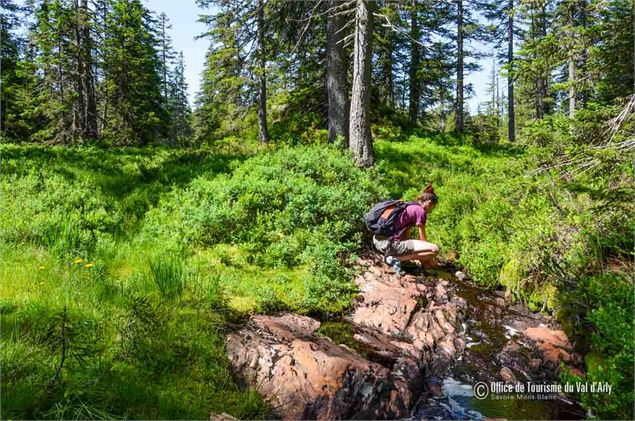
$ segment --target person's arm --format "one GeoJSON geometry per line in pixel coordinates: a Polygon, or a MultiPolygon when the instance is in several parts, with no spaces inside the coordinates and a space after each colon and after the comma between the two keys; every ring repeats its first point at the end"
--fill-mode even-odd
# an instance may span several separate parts
{"type": "Polygon", "coordinates": [[[419,225],[418,228],[419,236],[419,240],[426,241],[427,241],[425,231],[425,225],[419,225]]]}

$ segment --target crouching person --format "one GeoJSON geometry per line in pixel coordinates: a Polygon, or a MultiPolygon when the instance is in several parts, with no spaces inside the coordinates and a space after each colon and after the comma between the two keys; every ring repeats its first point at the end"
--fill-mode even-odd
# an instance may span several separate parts
{"type": "MultiPolygon", "coordinates": [[[[436,257],[439,250],[437,245],[427,241],[425,229],[427,216],[435,207],[438,201],[438,197],[431,185],[428,185],[414,203],[410,202],[404,205],[394,217],[392,224],[394,225],[392,230],[395,234],[388,236],[377,234],[373,236],[374,245],[385,257],[385,261],[398,273],[402,273],[401,262],[412,261],[420,261],[422,267],[436,267],[436,257]],[[416,225],[419,239],[411,239],[412,231],[416,225]]],[[[387,210],[386,217],[390,216],[387,210]]]]}

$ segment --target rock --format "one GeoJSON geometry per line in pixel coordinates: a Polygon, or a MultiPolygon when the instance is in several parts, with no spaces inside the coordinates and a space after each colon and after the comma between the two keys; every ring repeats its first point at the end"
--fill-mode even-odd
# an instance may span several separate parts
{"type": "Polygon", "coordinates": [[[518,352],[521,348],[521,347],[516,341],[512,340],[510,340],[505,346],[503,350],[504,351],[510,353],[514,352],[518,352]]]}
{"type": "Polygon", "coordinates": [[[437,397],[438,398],[443,396],[443,391],[441,386],[437,383],[432,383],[427,385],[427,388],[429,392],[433,397],[437,397]]]}
{"type": "Polygon", "coordinates": [[[407,282],[416,282],[416,278],[415,276],[410,274],[407,274],[403,276],[402,279],[407,282]]]}
{"type": "Polygon", "coordinates": [[[505,299],[497,297],[495,300],[495,302],[496,306],[503,307],[507,306],[506,305],[505,299]]]}
{"type": "Polygon", "coordinates": [[[465,281],[463,280],[467,279],[467,275],[464,272],[460,271],[456,271],[455,274],[456,278],[460,280],[461,281],[465,281]]]}
{"type": "Polygon", "coordinates": [[[354,280],[360,290],[350,320],[353,327],[352,338],[363,350],[363,356],[346,346],[333,343],[330,339],[315,333],[321,324],[312,318],[290,314],[275,316],[255,315],[241,329],[226,336],[227,355],[234,371],[243,382],[258,390],[276,411],[273,415],[285,419],[378,419],[406,417],[425,385],[424,376],[444,375],[458,355],[464,351],[466,342],[461,338],[463,317],[467,304],[464,299],[456,296],[446,280],[417,283],[415,276],[400,277],[372,264],[354,280]]]}
{"type": "Polygon", "coordinates": [[[565,333],[561,330],[552,330],[544,326],[539,327],[529,327],[524,332],[525,336],[535,342],[540,343],[548,343],[556,347],[568,350],[573,349],[565,333]]]}
{"type": "Polygon", "coordinates": [[[406,380],[391,373],[389,369],[364,359],[355,353],[328,340],[303,330],[307,326],[311,327],[318,323],[307,317],[299,316],[288,317],[264,316],[254,316],[244,328],[227,336],[226,343],[227,354],[237,374],[268,399],[281,419],[323,419],[362,418],[371,419],[404,417],[413,403],[413,396],[406,380]]]}
{"type": "Polygon", "coordinates": [[[458,337],[457,336],[454,340],[454,346],[458,354],[459,353],[460,354],[464,352],[465,348],[465,342],[462,338],[458,337]]]}
{"type": "Polygon", "coordinates": [[[582,365],[584,360],[581,354],[575,352],[571,354],[571,362],[577,365],[582,365]]]}
{"type": "Polygon", "coordinates": [[[454,345],[453,341],[451,338],[447,338],[438,343],[438,345],[439,349],[449,357],[452,358],[454,357],[456,353],[456,349],[454,345]]]}
{"type": "Polygon", "coordinates": [[[509,382],[514,383],[518,382],[517,378],[516,377],[512,371],[507,367],[502,367],[499,373],[499,374],[501,378],[504,382],[509,382]]]}
{"type": "Polygon", "coordinates": [[[530,369],[534,370],[540,368],[542,361],[543,360],[535,358],[530,360],[528,365],[530,369]]]}
{"type": "Polygon", "coordinates": [[[238,421],[238,419],[228,414],[224,413],[219,414],[213,413],[210,416],[209,420],[212,421],[238,421]]]}
{"type": "Polygon", "coordinates": [[[439,303],[445,303],[447,300],[447,292],[445,288],[445,287],[438,283],[435,287],[434,299],[439,303]]]}
{"type": "Polygon", "coordinates": [[[524,331],[524,335],[531,340],[536,343],[537,347],[542,353],[542,362],[549,367],[553,369],[558,369],[561,361],[568,362],[572,359],[570,352],[572,350],[572,346],[563,330],[553,330],[542,324],[537,327],[529,327],[524,331]]]}
{"type": "Polygon", "coordinates": [[[512,295],[511,290],[507,289],[505,291],[504,297],[503,297],[506,303],[509,304],[511,303],[512,299],[512,295]]]}
{"type": "Polygon", "coordinates": [[[548,343],[544,343],[540,346],[543,356],[542,360],[544,364],[548,365],[553,368],[558,368],[560,361],[568,362],[570,359],[570,354],[560,348],[555,347],[548,343]]]}
{"type": "Polygon", "coordinates": [[[373,280],[360,287],[364,305],[357,305],[351,318],[353,322],[360,325],[375,329],[385,334],[399,334],[405,330],[413,312],[417,307],[417,298],[422,294],[415,283],[404,282],[403,284],[385,283],[378,280],[373,280]]]}
{"type": "Polygon", "coordinates": [[[585,374],[584,370],[577,368],[573,367],[575,368],[570,368],[570,373],[573,375],[581,377],[586,377],[586,372],[585,374]]]}

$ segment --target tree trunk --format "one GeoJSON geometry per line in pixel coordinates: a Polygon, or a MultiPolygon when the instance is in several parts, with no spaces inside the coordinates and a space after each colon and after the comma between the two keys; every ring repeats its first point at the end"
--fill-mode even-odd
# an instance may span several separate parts
{"type": "Polygon", "coordinates": [[[94,139],[98,136],[97,121],[97,111],[94,74],[93,75],[92,48],[92,43],[90,37],[90,23],[89,25],[90,16],[88,8],[88,0],[81,0],[80,6],[81,26],[81,38],[82,42],[81,47],[82,64],[81,83],[83,86],[84,101],[82,105],[83,109],[83,131],[82,136],[86,139],[94,139]]]}
{"type": "MultiPolygon", "coordinates": [[[[581,0],[580,11],[580,25],[584,28],[586,33],[587,23],[587,0],[581,0]]],[[[582,51],[580,66],[582,72],[587,72],[586,67],[587,67],[588,53],[588,45],[586,41],[584,41],[584,45],[582,51]]],[[[583,109],[586,108],[587,99],[587,90],[582,88],[580,93],[579,91],[580,98],[580,102],[579,106],[583,109]]],[[[635,3],[634,5],[634,13],[635,11],[635,3]]],[[[635,20],[634,23],[635,26],[635,20]]]]}
{"type": "Polygon", "coordinates": [[[258,13],[257,17],[258,35],[258,46],[259,66],[258,70],[259,76],[259,108],[258,112],[259,122],[259,140],[261,143],[268,142],[270,139],[267,126],[267,116],[266,103],[267,99],[266,88],[266,61],[265,38],[264,4],[264,0],[258,0],[258,13]]]}
{"type": "Polygon", "coordinates": [[[327,4],[329,11],[327,19],[327,44],[326,48],[327,62],[327,85],[328,107],[328,139],[332,144],[339,135],[344,139],[343,147],[348,147],[349,129],[349,114],[350,108],[347,78],[348,74],[348,58],[344,46],[344,33],[343,28],[346,23],[346,18],[343,14],[335,15],[342,10],[334,10],[334,8],[344,3],[342,0],[330,0],[327,4]]]}
{"type": "Polygon", "coordinates": [[[508,93],[508,139],[511,143],[515,141],[515,122],[514,99],[513,63],[514,59],[513,43],[514,43],[514,0],[509,0],[508,5],[509,10],[508,23],[508,45],[507,58],[509,70],[508,69],[507,87],[508,93]]]}
{"type": "Polygon", "coordinates": [[[574,85],[576,78],[576,67],[574,59],[570,58],[568,65],[568,71],[569,93],[569,118],[572,119],[575,117],[576,103],[576,90],[574,85]]]}
{"type": "MultiPolygon", "coordinates": [[[[539,86],[540,92],[539,96],[540,116],[539,118],[543,118],[547,112],[547,105],[545,101],[548,95],[549,85],[549,69],[543,67],[542,72],[540,78],[540,82],[539,86]]],[[[542,1],[540,5],[540,22],[539,24],[540,32],[539,34],[542,40],[546,37],[547,32],[546,1],[542,1]]]]}
{"type": "Polygon", "coordinates": [[[456,130],[460,135],[464,130],[464,85],[464,65],[463,61],[464,57],[463,44],[463,0],[457,0],[457,95],[456,118],[456,130]]]}
{"type": "Polygon", "coordinates": [[[420,105],[420,82],[417,74],[420,62],[419,33],[417,9],[417,5],[416,0],[412,0],[411,23],[411,31],[410,35],[411,39],[411,57],[409,73],[409,119],[411,124],[415,125],[417,122],[420,105]]]}
{"type": "Polygon", "coordinates": [[[168,97],[167,78],[167,49],[165,25],[166,23],[166,16],[163,12],[160,17],[161,17],[161,35],[162,71],[162,80],[163,95],[166,101],[168,97]]]}
{"type": "MultiPolygon", "coordinates": [[[[573,44],[569,51],[568,72],[569,96],[569,118],[572,119],[575,117],[576,103],[576,89],[575,85],[576,79],[576,59],[573,44]]],[[[569,23],[571,30],[572,43],[575,36],[575,31],[574,29],[576,24],[575,19],[575,11],[576,3],[569,4],[569,23]]]]}
{"type": "Polygon", "coordinates": [[[391,108],[395,107],[394,91],[393,70],[394,37],[390,31],[387,35],[387,42],[385,54],[386,56],[383,62],[384,84],[384,89],[386,100],[386,104],[391,108]]]}
{"type": "Polygon", "coordinates": [[[371,64],[372,52],[373,19],[372,10],[373,2],[369,0],[357,0],[354,51],[354,61],[352,95],[350,117],[350,147],[353,153],[356,164],[362,167],[372,166],[375,160],[370,127],[371,64]]]}
{"type": "Polygon", "coordinates": [[[76,91],[77,96],[72,105],[72,116],[71,135],[73,140],[82,139],[85,125],[86,124],[85,111],[84,79],[85,75],[84,62],[84,47],[83,32],[82,28],[84,24],[83,10],[80,10],[80,5],[79,0],[75,0],[74,5],[74,16],[75,20],[73,23],[75,35],[76,49],[76,56],[72,58],[76,60],[75,65],[77,69],[76,74],[72,76],[72,82],[76,91]]]}

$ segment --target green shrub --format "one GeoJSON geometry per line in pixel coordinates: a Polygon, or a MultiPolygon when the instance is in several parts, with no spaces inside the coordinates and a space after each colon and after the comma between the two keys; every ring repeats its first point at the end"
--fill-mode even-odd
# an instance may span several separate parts
{"type": "Polygon", "coordinates": [[[635,326],[632,310],[635,298],[631,274],[623,273],[608,273],[601,275],[582,278],[576,288],[570,291],[562,290],[563,297],[569,317],[584,320],[576,326],[576,334],[585,336],[591,347],[585,359],[587,372],[587,377],[583,379],[567,374],[563,375],[563,381],[606,382],[612,386],[612,393],[580,393],[579,398],[585,407],[589,408],[598,419],[633,419],[633,399],[635,398],[633,389],[634,349],[635,338],[633,334],[635,326]]]}
{"type": "Polygon", "coordinates": [[[350,285],[341,257],[360,246],[363,215],[372,204],[385,195],[372,173],[357,168],[348,155],[343,155],[335,146],[312,146],[283,147],[249,159],[237,166],[231,175],[220,175],[214,178],[200,177],[192,181],[185,190],[175,190],[161,201],[158,206],[148,212],[142,231],[142,237],[149,241],[172,242],[191,246],[208,247],[220,244],[241,244],[249,249],[248,261],[266,268],[290,268],[299,264],[314,268],[311,276],[320,281],[306,280],[308,291],[320,291],[326,286],[328,298],[308,299],[304,301],[311,311],[330,300],[329,307],[341,309],[348,305],[350,285]]]}

